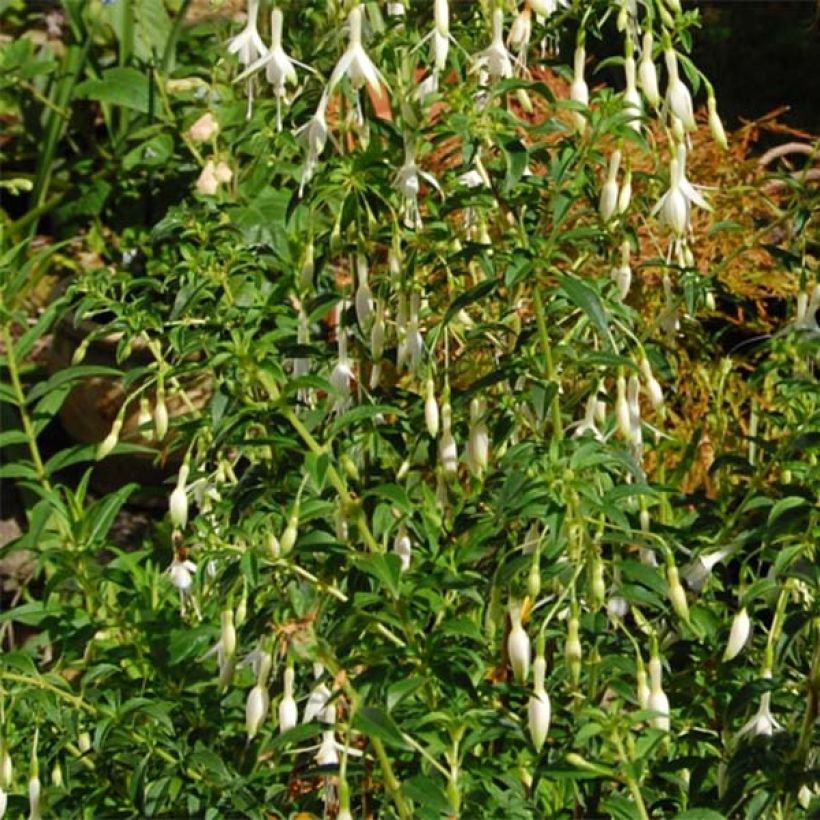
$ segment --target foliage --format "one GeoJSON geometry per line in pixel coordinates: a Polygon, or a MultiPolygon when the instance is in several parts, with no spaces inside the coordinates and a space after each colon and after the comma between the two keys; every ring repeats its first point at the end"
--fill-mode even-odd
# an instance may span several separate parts
{"type": "MultiPolygon", "coordinates": [[[[807,169],[779,176],[777,194],[761,198],[775,214],[756,233],[735,221],[732,202],[748,183],[704,195],[679,181],[709,129],[681,123],[675,101],[653,105],[644,80],[641,119],[622,89],[624,66],[638,47],[714,104],[714,89],[686,57],[699,16],[671,1],[567,3],[475,4],[414,4],[283,3],[283,45],[299,78],[274,95],[262,72],[249,75],[225,45],[246,23],[218,16],[187,26],[191,3],[64,1],[47,37],[42,16],[13,1],[1,8],[17,38],[1,45],[0,106],[11,127],[4,151],[3,339],[3,480],[14,480],[25,509],[25,533],[3,550],[34,555],[34,571],[3,611],[1,787],[15,817],[29,806],[25,783],[42,779],[42,812],[58,816],[369,816],[750,818],[814,810],[820,661],[817,597],[818,326],[816,193],[807,169]],[[725,273],[766,253],[799,310],[772,333],[737,339],[729,317],[755,304],[725,273]],[[71,397],[108,379],[120,393],[108,428],[94,440],[67,444],[56,429],[71,397]],[[117,545],[111,529],[125,505],[151,492],[135,478],[146,465],[163,480],[161,513],[141,544],[117,545]],[[62,326],[91,329],[67,366],[44,373],[42,348],[62,326]],[[533,27],[528,56],[504,57],[509,20],[533,27]],[[43,305],[43,285],[70,274],[61,296],[43,305]],[[364,22],[360,46],[382,74],[375,80],[355,47],[357,22],[364,22]],[[92,356],[100,339],[117,348],[108,365],[92,356]],[[549,703],[545,742],[531,724],[549,703]],[[503,6],[505,38],[488,41],[503,6]],[[313,718],[292,726],[292,700],[313,718]],[[577,90],[582,74],[592,91],[588,104],[577,90]]],[[[269,3],[258,22],[269,43],[269,3]]],[[[739,329],[761,333],[753,318],[739,329]]]]}

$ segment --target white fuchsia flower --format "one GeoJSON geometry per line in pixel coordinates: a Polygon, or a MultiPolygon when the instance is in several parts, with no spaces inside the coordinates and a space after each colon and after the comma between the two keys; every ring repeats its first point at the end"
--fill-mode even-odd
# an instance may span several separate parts
{"type": "Polygon", "coordinates": [[[604,437],[596,425],[595,417],[597,408],[597,395],[593,392],[587,399],[584,418],[579,422],[574,423],[575,429],[573,433],[573,437],[580,438],[589,432],[595,440],[600,442],[604,442],[604,437]]]}
{"type": "Polygon", "coordinates": [[[237,77],[236,82],[246,79],[259,70],[264,67],[268,82],[272,85],[277,103],[277,130],[281,132],[281,102],[287,93],[286,88],[287,84],[294,85],[298,82],[295,64],[310,71],[310,67],[288,56],[282,46],[282,34],[283,16],[280,9],[274,8],[271,14],[271,46],[267,53],[263,53],[261,57],[248,65],[245,71],[237,77]]]}
{"type": "Polygon", "coordinates": [[[196,564],[187,558],[181,558],[175,555],[167,571],[173,586],[179,591],[181,599],[183,600],[191,594],[191,590],[193,583],[193,577],[196,572],[197,568],[196,564]]]}
{"type": "Polygon", "coordinates": [[[452,414],[451,407],[448,401],[445,401],[441,408],[442,433],[439,443],[439,460],[445,477],[450,478],[456,475],[458,467],[458,456],[456,443],[451,430],[451,420],[452,414]]]}
{"type": "MultiPolygon", "coordinates": [[[[771,712],[771,692],[767,691],[762,694],[760,704],[758,710],[752,717],[738,732],[736,736],[739,739],[747,735],[756,736],[772,736],[774,732],[781,731],[783,727],[773,716],[771,712]]],[[[766,679],[771,679],[771,671],[765,671],[762,676],[766,679]]]]}
{"type": "Polygon", "coordinates": [[[487,84],[483,76],[492,81],[509,78],[513,76],[513,61],[504,43],[503,30],[503,11],[500,7],[493,10],[492,25],[492,38],[490,46],[476,55],[476,65],[482,73],[481,85],[487,84]]]}
{"type": "MultiPolygon", "coordinates": [[[[229,41],[227,49],[230,54],[236,54],[241,64],[246,67],[250,66],[259,56],[266,54],[267,50],[258,32],[257,22],[259,7],[259,0],[249,0],[246,26],[242,31],[229,41]]],[[[247,119],[251,118],[253,100],[253,90],[252,81],[248,79],[248,98],[247,119]]]]}
{"type": "Polygon", "coordinates": [[[410,538],[407,533],[406,529],[403,524],[399,529],[393,543],[393,551],[399,558],[401,562],[401,571],[404,572],[408,570],[410,566],[412,554],[412,543],[410,538]]]}
{"type": "Polygon", "coordinates": [[[328,128],[326,118],[326,111],[329,98],[326,93],[321,96],[316,112],[308,122],[296,129],[296,135],[302,138],[308,148],[308,154],[300,183],[299,197],[303,196],[304,188],[312,177],[318,164],[319,159],[326,145],[328,134],[328,128]]]}
{"type": "Polygon", "coordinates": [[[411,138],[405,138],[405,162],[395,175],[394,183],[398,191],[405,198],[404,209],[404,223],[406,227],[419,229],[423,226],[418,204],[418,196],[420,189],[419,177],[430,183],[441,195],[441,189],[435,178],[430,174],[420,169],[416,161],[416,155],[415,144],[411,138]]]}
{"type": "MultiPolygon", "coordinates": [[[[330,690],[325,683],[320,681],[312,690],[308,698],[303,714],[302,723],[309,723],[316,719],[323,719],[332,694],[330,690]]],[[[324,671],[324,669],[321,664],[314,664],[314,675],[316,679],[320,678],[324,671]]]]}
{"type": "Polygon", "coordinates": [[[621,246],[621,255],[620,264],[611,270],[611,277],[618,289],[618,297],[621,301],[625,300],[629,293],[631,287],[632,277],[632,273],[630,263],[630,258],[631,248],[628,240],[624,240],[621,246]]]}
{"type": "Polygon", "coordinates": [[[171,522],[176,529],[184,530],[187,524],[188,514],[187,480],[190,468],[188,464],[184,463],[180,468],[177,483],[169,498],[169,513],[171,522]]]}
{"type": "Polygon", "coordinates": [[[484,415],[486,408],[483,401],[477,398],[473,398],[470,405],[470,424],[466,452],[467,463],[471,473],[476,477],[480,477],[487,466],[489,454],[489,439],[487,427],[484,421],[484,415]]]}
{"type": "Polygon", "coordinates": [[[327,91],[329,95],[344,77],[348,78],[353,88],[358,91],[366,84],[376,96],[382,96],[382,85],[387,86],[386,82],[362,46],[362,12],[361,5],[357,5],[351,11],[348,18],[349,32],[349,43],[346,50],[336,65],[332,73],[328,85],[327,91]]]}
{"type": "Polygon", "coordinates": [[[435,393],[435,386],[432,378],[428,378],[426,385],[425,412],[425,424],[429,434],[433,439],[437,436],[439,428],[439,412],[438,405],[435,393]]]}

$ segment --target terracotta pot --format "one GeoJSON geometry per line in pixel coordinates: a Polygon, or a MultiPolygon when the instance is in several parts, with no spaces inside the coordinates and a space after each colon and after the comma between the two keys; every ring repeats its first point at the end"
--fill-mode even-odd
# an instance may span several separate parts
{"type": "MultiPolygon", "coordinates": [[[[146,488],[161,485],[180,465],[182,456],[171,448],[173,431],[160,443],[139,430],[139,400],[132,400],[126,411],[119,440],[151,448],[154,452],[110,456],[100,461],[92,476],[95,488],[108,492],[134,480],[146,488]]],[[[78,443],[97,444],[106,438],[126,399],[122,380],[114,376],[94,376],[81,379],[70,391],[59,412],[61,425],[70,438],[78,443]]],[[[50,354],[50,370],[56,372],[70,366],[76,350],[91,335],[99,331],[101,325],[84,319],[75,323],[68,314],[57,321],[54,332],[50,354]]],[[[93,337],[82,360],[83,365],[106,366],[124,371],[134,367],[143,367],[154,360],[145,345],[134,344],[129,359],[117,363],[116,352],[121,334],[93,337]]],[[[209,375],[188,380],[183,385],[188,401],[167,388],[165,401],[170,420],[190,412],[188,403],[198,410],[206,406],[213,393],[213,384],[209,375]]],[[[152,415],[156,398],[154,389],[143,393],[148,398],[152,415]]],[[[148,500],[150,492],[142,500],[148,500]]]]}

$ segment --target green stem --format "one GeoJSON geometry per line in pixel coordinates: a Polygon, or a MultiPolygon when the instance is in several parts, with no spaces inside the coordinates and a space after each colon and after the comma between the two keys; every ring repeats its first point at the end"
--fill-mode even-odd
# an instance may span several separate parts
{"type": "Polygon", "coordinates": [[[548,381],[555,386],[556,391],[551,401],[551,410],[553,426],[553,441],[560,441],[563,437],[563,431],[558,390],[559,386],[544,316],[544,308],[539,287],[535,284],[534,291],[537,328],[544,358],[545,371],[548,381]]]}
{"type": "Polygon", "coordinates": [[[47,492],[51,492],[51,485],[47,478],[45,469],[37,443],[37,436],[26,408],[26,399],[19,376],[19,371],[15,353],[14,344],[9,325],[5,324],[2,329],[3,342],[6,352],[6,360],[10,379],[32,460],[40,482],[47,492]]]}

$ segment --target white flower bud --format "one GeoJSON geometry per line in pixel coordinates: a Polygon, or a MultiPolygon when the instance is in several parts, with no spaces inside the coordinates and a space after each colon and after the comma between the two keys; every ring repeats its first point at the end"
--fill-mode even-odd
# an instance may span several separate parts
{"type": "Polygon", "coordinates": [[[219,131],[219,124],[211,112],[206,112],[193,123],[188,130],[188,137],[194,142],[207,142],[213,139],[219,131]]]}
{"type": "Polygon", "coordinates": [[[602,189],[599,201],[599,213],[603,221],[607,222],[615,215],[617,206],[618,194],[617,174],[619,169],[621,157],[620,151],[615,150],[611,156],[608,168],[607,177],[602,189]]]}
{"type": "Polygon", "coordinates": [[[39,777],[34,773],[30,778],[28,782],[29,811],[28,820],[41,820],[42,816],[41,811],[41,783],[39,777]]]}
{"type": "Polygon", "coordinates": [[[664,53],[669,76],[667,89],[666,104],[670,113],[679,119],[686,131],[694,131],[697,126],[694,118],[692,97],[689,90],[680,78],[678,68],[677,55],[673,49],[667,48],[664,53]]]}
{"type": "Polygon", "coordinates": [[[621,436],[629,442],[632,436],[632,432],[629,407],[626,396],[626,379],[620,375],[617,379],[616,418],[617,429],[621,436]]]}
{"type": "Polygon", "coordinates": [[[164,390],[158,390],[157,392],[153,415],[155,432],[157,441],[162,442],[165,438],[167,434],[169,426],[169,416],[165,398],[164,390]]]}
{"type": "Polygon", "coordinates": [[[724,150],[728,150],[728,141],[721,119],[718,114],[716,106],[715,97],[710,95],[707,99],[708,119],[709,124],[713,137],[718,145],[724,150]]]}
{"type": "Polygon", "coordinates": [[[437,436],[439,428],[439,411],[435,393],[435,389],[433,379],[429,378],[426,384],[425,415],[425,421],[428,433],[433,439],[437,436]]]}
{"type": "Polygon", "coordinates": [[[234,612],[230,609],[225,609],[221,614],[221,636],[222,650],[226,658],[233,657],[236,651],[236,632],[234,624],[234,612]]]}
{"type": "Polygon", "coordinates": [[[264,685],[257,683],[250,691],[246,704],[246,731],[248,740],[252,740],[258,732],[267,715],[269,704],[269,696],[264,685]]]}
{"type": "Polygon", "coordinates": [[[4,817],[7,810],[8,797],[6,791],[0,786],[0,820],[4,817]]]}
{"type": "Polygon", "coordinates": [[[280,549],[283,556],[288,554],[294,548],[298,534],[298,527],[299,519],[298,508],[294,508],[294,512],[289,518],[287,525],[280,540],[280,549]]]}
{"type": "Polygon", "coordinates": [[[364,329],[368,326],[373,309],[373,300],[368,280],[368,267],[366,257],[362,254],[357,254],[357,272],[358,284],[355,296],[355,307],[357,319],[360,327],[364,329]]]}
{"type": "Polygon", "coordinates": [[[295,673],[293,667],[288,666],[285,670],[284,675],[284,692],[278,708],[279,726],[280,734],[284,733],[298,725],[298,709],[293,694],[293,690],[295,673]]]}
{"type": "Polygon", "coordinates": [[[439,443],[439,458],[442,469],[446,477],[451,478],[456,475],[458,467],[458,456],[456,443],[451,431],[451,408],[449,402],[445,402],[441,407],[442,423],[442,434],[439,443]]]}
{"type": "MultiPolygon", "coordinates": [[[[571,100],[587,107],[589,103],[589,90],[584,78],[585,50],[583,46],[577,46],[574,53],[574,75],[571,87],[571,100]]],[[[575,112],[572,114],[575,126],[579,133],[583,134],[586,128],[586,120],[582,114],[575,112]]]]}
{"type": "Polygon", "coordinates": [[[323,683],[319,683],[311,692],[305,707],[302,720],[303,723],[308,723],[318,718],[321,719],[331,697],[331,690],[323,683]]]}
{"type": "Polygon", "coordinates": [[[100,461],[109,455],[114,450],[118,443],[120,434],[123,424],[123,419],[120,417],[116,417],[113,423],[110,432],[102,442],[98,446],[96,454],[96,460],[100,461]]]}
{"type": "Polygon", "coordinates": [[[401,569],[403,573],[408,570],[411,562],[412,548],[412,543],[403,525],[401,526],[395,538],[393,545],[393,552],[400,557],[401,565],[401,569]]]}
{"type": "Polygon", "coordinates": [[[6,742],[4,738],[0,743],[0,787],[7,789],[11,786],[13,778],[13,766],[6,742]]]}
{"type": "Polygon", "coordinates": [[[735,658],[742,650],[746,644],[749,638],[751,630],[751,622],[747,611],[745,606],[738,611],[733,620],[730,632],[728,643],[723,656],[723,661],[729,661],[735,658]]]}
{"type": "Polygon", "coordinates": [[[188,513],[187,480],[189,473],[189,466],[185,462],[180,468],[176,486],[169,498],[169,512],[171,521],[175,529],[184,530],[187,524],[188,513]]]}
{"type": "Polygon", "coordinates": [[[632,194],[632,174],[631,170],[627,170],[624,176],[624,180],[619,191],[617,205],[617,212],[620,214],[624,214],[628,209],[631,202],[632,194]]]}
{"type": "Polygon", "coordinates": [[[667,565],[667,579],[669,590],[669,596],[674,610],[678,617],[685,622],[689,623],[689,611],[685,592],[681,583],[680,583],[678,570],[675,565],[667,565]]]}
{"type": "Polygon", "coordinates": [[[639,660],[636,672],[636,687],[638,703],[641,709],[649,709],[650,689],[647,680],[647,675],[643,663],[639,660]]]}
{"type": "Polygon", "coordinates": [[[670,709],[668,699],[662,688],[661,678],[663,673],[660,659],[654,654],[649,662],[650,692],[647,704],[647,708],[659,714],[650,721],[651,726],[668,732],[670,728],[670,709]]]}
{"type": "Polygon", "coordinates": [[[533,665],[534,679],[533,693],[528,700],[528,729],[534,746],[537,752],[541,752],[548,733],[551,717],[551,705],[549,697],[544,687],[544,681],[546,662],[543,655],[539,653],[536,657],[533,665]]]}
{"type": "Polygon", "coordinates": [[[479,399],[475,398],[471,401],[470,412],[471,420],[466,451],[468,467],[474,476],[480,477],[488,463],[489,446],[488,429],[481,419],[484,411],[483,404],[479,399]]]}
{"type": "Polygon", "coordinates": [[[529,637],[523,627],[521,619],[521,609],[515,606],[510,612],[512,627],[508,637],[507,647],[510,664],[512,668],[515,680],[519,683],[525,682],[529,673],[531,654],[531,646],[529,637]]]}
{"type": "Polygon", "coordinates": [[[565,647],[565,659],[569,669],[571,680],[576,686],[580,678],[582,659],[582,649],[579,636],[579,622],[577,617],[571,616],[568,622],[568,630],[567,639],[565,647]]]}
{"type": "Polygon", "coordinates": [[[652,33],[648,31],[643,35],[642,49],[638,67],[638,81],[645,97],[652,107],[657,107],[661,100],[659,90],[656,66],[652,57],[653,39],[652,33]]]}

